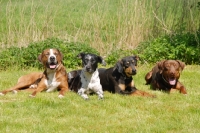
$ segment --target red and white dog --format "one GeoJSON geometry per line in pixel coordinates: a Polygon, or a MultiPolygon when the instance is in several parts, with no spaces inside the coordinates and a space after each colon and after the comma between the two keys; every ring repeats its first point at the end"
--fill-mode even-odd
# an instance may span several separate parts
{"type": "Polygon", "coordinates": [[[33,93],[29,96],[31,97],[35,97],[36,94],[41,91],[46,90],[46,92],[51,92],[55,90],[59,89],[59,96],[57,97],[61,98],[64,96],[65,92],[69,90],[68,87],[68,79],[66,70],[62,63],[63,56],[61,52],[57,49],[46,49],[38,56],[38,60],[43,64],[44,68],[45,69],[43,73],[39,72],[26,75],[23,76],[18,79],[18,83],[14,86],[8,89],[4,90],[0,92],[0,95],[4,95],[8,92],[14,91],[12,92],[17,93],[18,90],[29,89],[33,90],[33,93]]]}

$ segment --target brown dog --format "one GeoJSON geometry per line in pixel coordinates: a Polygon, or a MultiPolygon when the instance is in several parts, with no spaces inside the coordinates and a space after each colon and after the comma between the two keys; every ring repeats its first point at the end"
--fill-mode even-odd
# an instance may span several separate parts
{"type": "Polygon", "coordinates": [[[62,63],[63,56],[61,52],[57,49],[46,49],[38,56],[38,60],[43,64],[44,68],[45,69],[43,73],[37,72],[39,73],[33,73],[26,75],[23,76],[19,78],[18,82],[15,86],[1,92],[0,91],[0,95],[4,95],[8,92],[12,92],[10,91],[17,92],[18,90],[27,89],[31,89],[32,87],[33,93],[29,96],[34,97],[39,92],[44,91],[42,90],[47,90],[47,92],[50,92],[56,90],[57,88],[60,90],[59,94],[59,98],[61,98],[63,97],[65,92],[68,91],[68,82],[67,73],[65,68],[62,63]]]}
{"type": "Polygon", "coordinates": [[[184,69],[185,65],[185,63],[178,60],[165,60],[158,62],[153,68],[153,69],[145,75],[146,85],[150,84],[152,89],[155,90],[162,90],[170,93],[173,89],[179,90],[181,94],[187,94],[186,89],[182,84],[178,81],[180,76],[180,72],[184,69]]]}

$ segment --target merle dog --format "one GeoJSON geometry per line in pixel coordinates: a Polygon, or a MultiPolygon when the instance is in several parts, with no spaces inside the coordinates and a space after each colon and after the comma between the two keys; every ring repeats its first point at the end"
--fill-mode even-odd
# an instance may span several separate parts
{"type": "Polygon", "coordinates": [[[103,65],[107,65],[106,64],[102,57],[94,54],[88,53],[80,53],[78,56],[78,58],[82,59],[82,63],[83,69],[81,70],[75,70],[68,73],[68,75],[69,81],[68,81],[70,89],[76,92],[82,97],[86,100],[88,99],[88,94],[92,93],[96,93],[98,95],[99,99],[102,99],[103,97],[103,91],[102,87],[100,83],[99,73],[97,67],[98,67],[98,63],[102,63],[103,65]]]}

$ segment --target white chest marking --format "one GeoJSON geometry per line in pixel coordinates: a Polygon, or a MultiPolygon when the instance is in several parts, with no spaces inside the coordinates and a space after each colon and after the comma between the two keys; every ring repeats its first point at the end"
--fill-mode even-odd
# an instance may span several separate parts
{"type": "Polygon", "coordinates": [[[101,88],[101,86],[99,76],[98,70],[97,70],[92,74],[90,74],[86,72],[82,72],[81,77],[82,88],[83,88],[89,91],[89,90],[94,91],[95,91],[101,88]]]}
{"type": "Polygon", "coordinates": [[[49,73],[48,76],[48,80],[45,81],[45,83],[47,87],[47,91],[45,92],[51,92],[57,89],[57,88],[60,84],[61,83],[56,81],[55,73],[49,73]]]}

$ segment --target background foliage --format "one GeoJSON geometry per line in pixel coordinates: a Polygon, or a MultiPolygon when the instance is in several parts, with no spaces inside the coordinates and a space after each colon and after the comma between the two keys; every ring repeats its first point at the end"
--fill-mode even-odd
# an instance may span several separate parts
{"type": "Polygon", "coordinates": [[[26,47],[20,47],[22,48],[16,47],[11,47],[4,50],[0,52],[0,59],[1,67],[0,69],[5,69],[14,65],[16,65],[20,68],[36,67],[40,68],[43,66],[39,63],[38,58],[38,56],[44,49],[49,48],[58,48],[63,54],[64,58],[63,62],[66,67],[69,68],[73,68],[77,67],[81,65],[81,60],[75,57],[81,52],[87,52],[94,53],[98,55],[99,54],[96,50],[91,48],[91,47],[86,44],[76,43],[71,43],[60,40],[56,38],[52,38],[39,42],[32,43],[26,47]]]}
{"type": "Polygon", "coordinates": [[[200,64],[200,32],[198,31],[197,30],[196,34],[186,33],[182,33],[170,35],[167,35],[160,37],[148,42],[143,42],[137,49],[138,52],[140,56],[143,60],[149,63],[154,63],[160,60],[165,59],[171,59],[180,60],[186,63],[187,64],[200,64]]]}
{"type": "Polygon", "coordinates": [[[0,0],[0,45],[2,49],[12,46],[20,47],[28,45],[33,42],[40,42],[49,38],[55,37],[68,42],[75,42],[87,44],[98,51],[101,55],[105,56],[110,55],[113,50],[133,50],[142,42],[155,39],[155,38],[169,34],[174,34],[177,32],[185,32],[196,33],[200,26],[200,17],[199,0],[123,0],[82,0],[78,1],[70,0],[0,0]]]}

